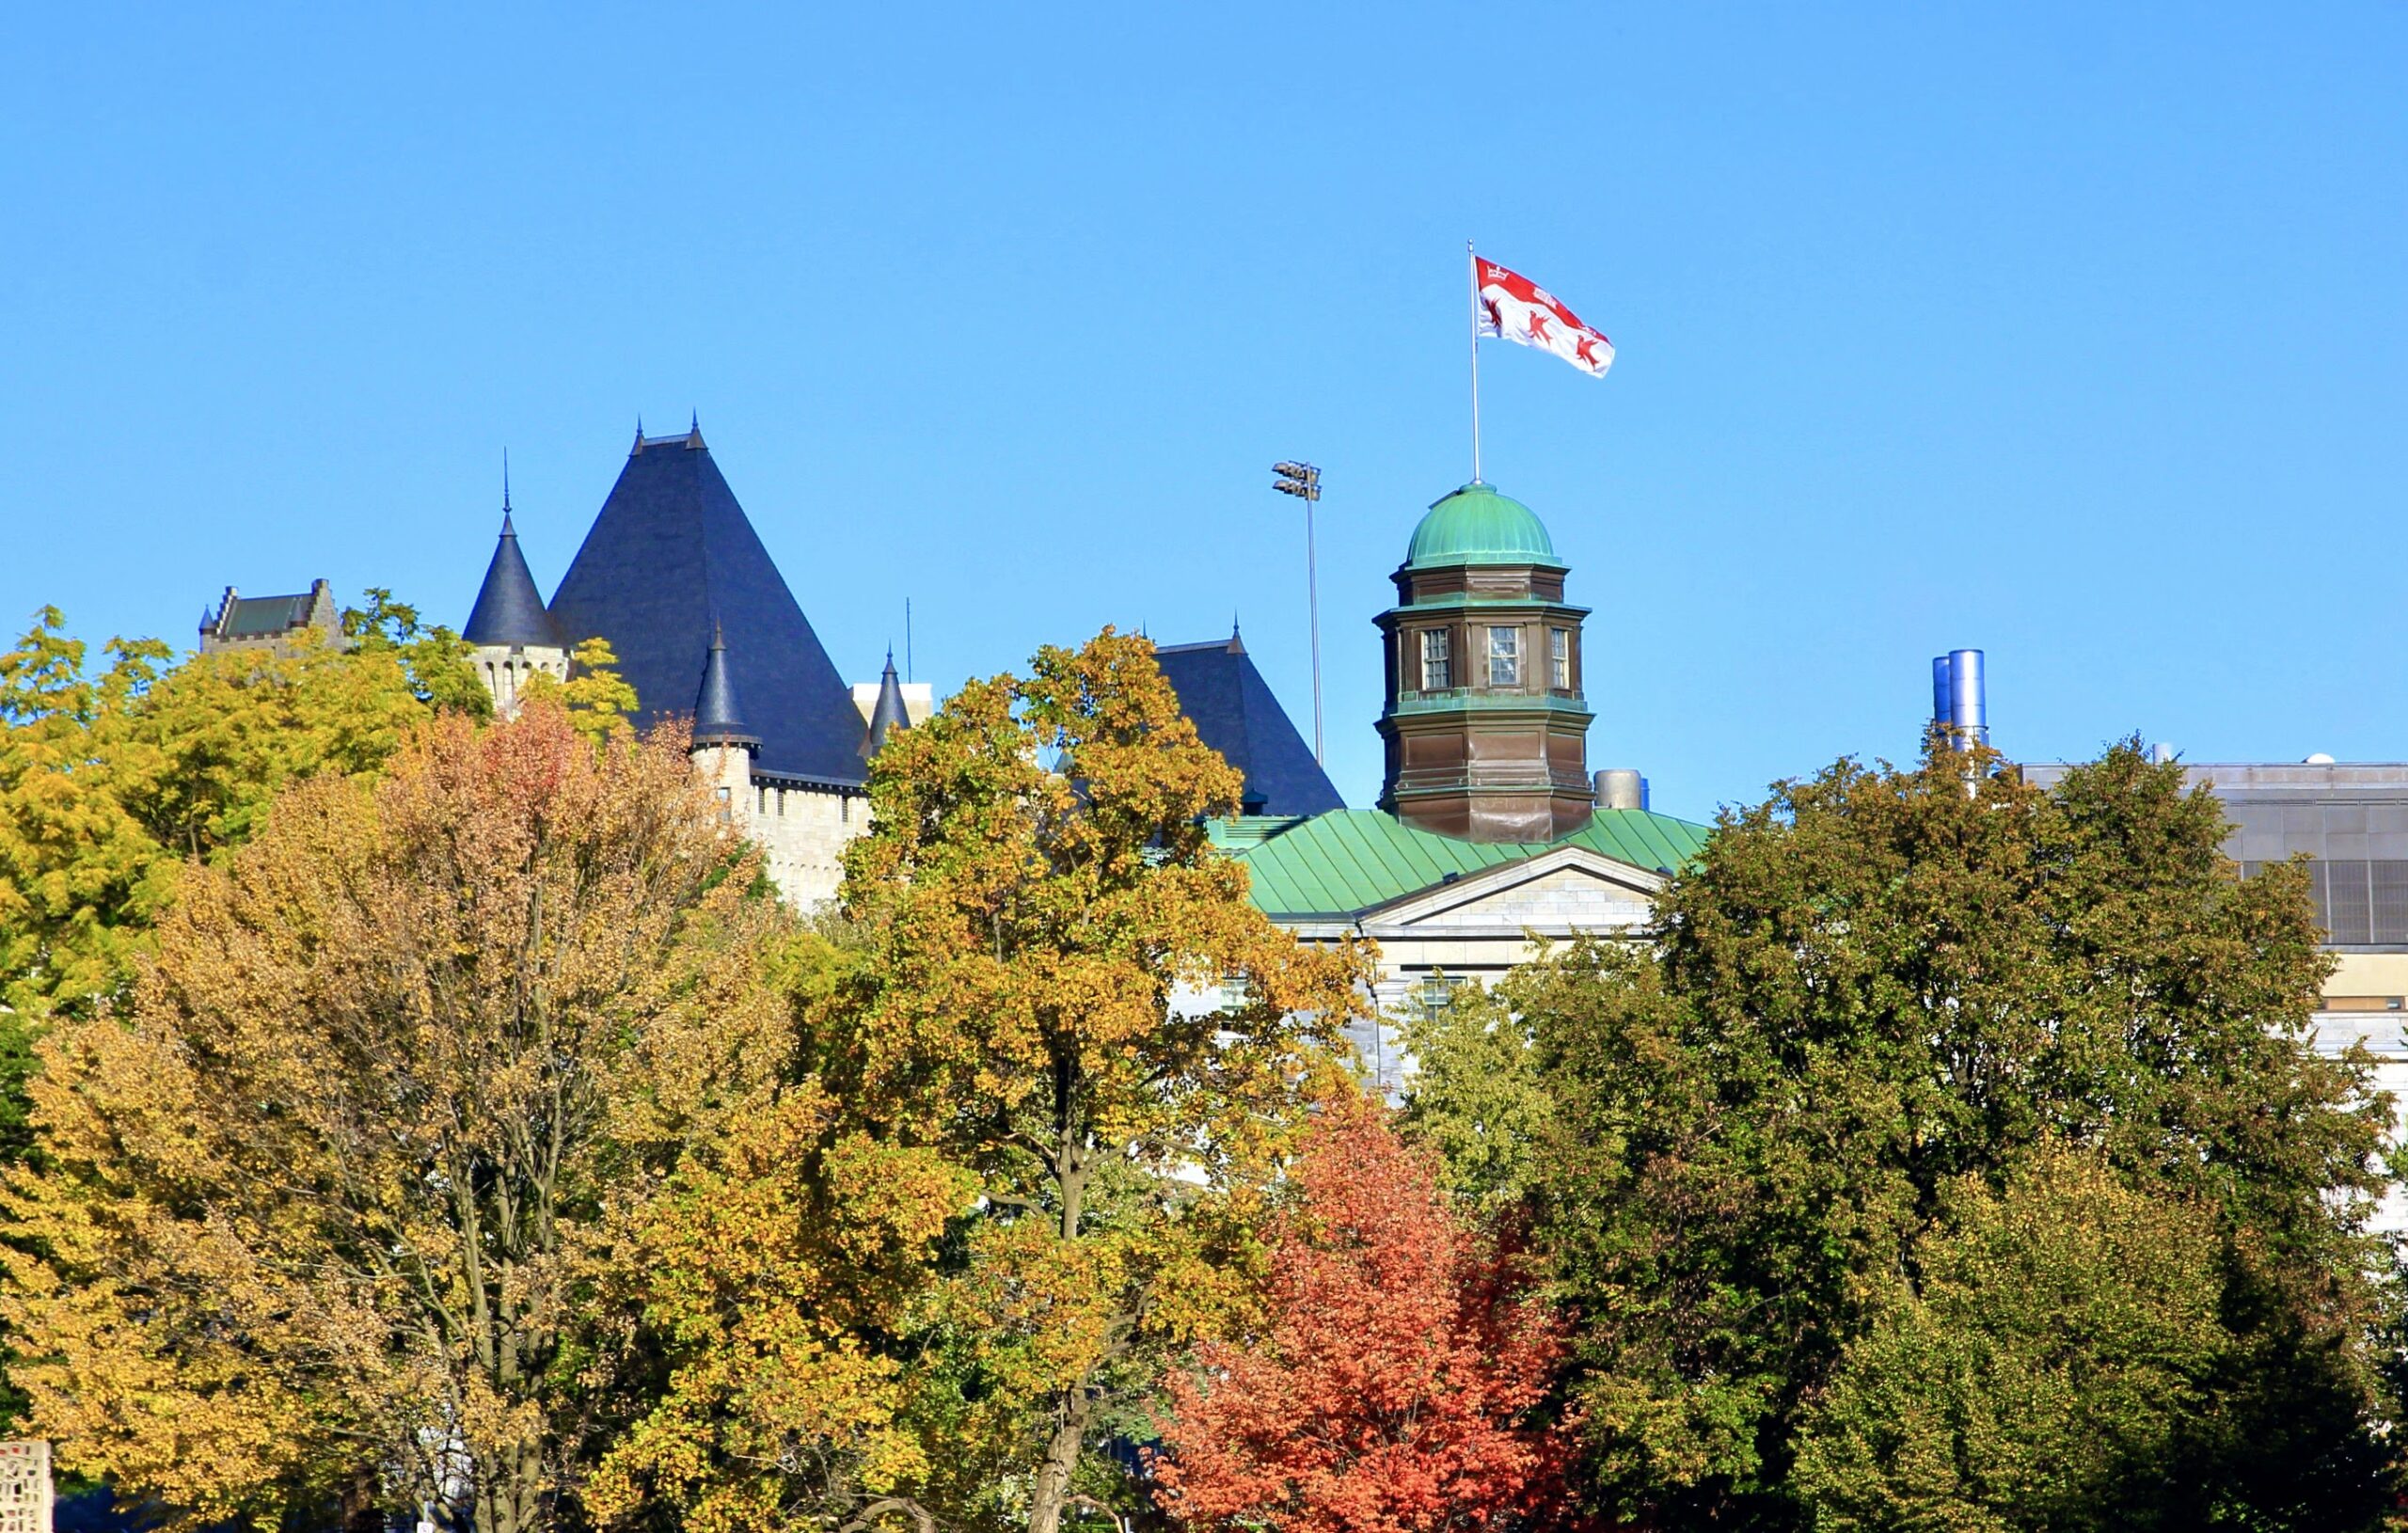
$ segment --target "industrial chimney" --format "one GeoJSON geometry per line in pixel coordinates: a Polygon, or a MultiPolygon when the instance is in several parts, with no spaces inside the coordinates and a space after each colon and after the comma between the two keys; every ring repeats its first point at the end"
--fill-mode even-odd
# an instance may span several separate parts
{"type": "Polygon", "coordinates": [[[1961,751],[1988,743],[1983,650],[1958,649],[1932,659],[1934,699],[1933,726],[1945,734],[1951,748],[1961,751]]]}

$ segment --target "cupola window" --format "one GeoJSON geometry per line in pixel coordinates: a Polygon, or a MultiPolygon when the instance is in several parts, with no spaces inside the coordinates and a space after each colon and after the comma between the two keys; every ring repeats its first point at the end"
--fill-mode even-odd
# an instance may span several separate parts
{"type": "Polygon", "coordinates": [[[1427,692],[1443,692],[1452,688],[1451,661],[1449,631],[1443,629],[1428,629],[1420,633],[1420,690],[1427,692]]]}
{"type": "Polygon", "coordinates": [[[1570,630],[1562,627],[1550,628],[1550,652],[1551,684],[1556,690],[1568,691],[1572,689],[1570,645],[1570,630]]]}
{"type": "Polygon", "coordinates": [[[1490,687],[1518,687],[1521,684],[1521,668],[1519,647],[1519,629],[1508,626],[1492,626],[1488,628],[1487,683],[1490,687]]]}

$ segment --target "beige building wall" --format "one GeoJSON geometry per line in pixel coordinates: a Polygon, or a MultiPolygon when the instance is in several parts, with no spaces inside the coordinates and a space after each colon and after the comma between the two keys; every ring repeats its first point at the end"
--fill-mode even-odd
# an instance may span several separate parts
{"type": "Polygon", "coordinates": [[[514,646],[485,645],[473,648],[470,660],[493,700],[497,717],[511,718],[516,715],[520,695],[533,676],[544,673],[563,684],[568,678],[569,657],[566,651],[546,646],[514,646]]]}
{"type": "Polygon", "coordinates": [[[833,903],[837,895],[842,873],[839,858],[846,844],[867,829],[869,799],[861,789],[782,783],[773,779],[755,779],[749,784],[748,833],[763,852],[770,877],[789,902],[804,911],[833,903]]]}
{"type": "MultiPolygon", "coordinates": [[[[2324,988],[2324,1005],[2315,1019],[2314,1047],[2326,1055],[2337,1055],[2361,1043],[2374,1059],[2374,1088],[2392,1095],[2395,1143],[2408,1136],[2408,953],[2335,953],[2338,967],[2324,988]]],[[[2408,1198],[2396,1189],[2385,1200],[2378,1221],[2383,1229],[2408,1232],[2408,1198]]]]}

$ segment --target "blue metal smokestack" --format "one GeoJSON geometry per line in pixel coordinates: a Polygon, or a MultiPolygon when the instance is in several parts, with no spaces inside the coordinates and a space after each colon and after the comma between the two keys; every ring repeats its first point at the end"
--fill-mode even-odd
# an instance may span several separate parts
{"type": "Polygon", "coordinates": [[[1965,750],[1988,741],[1983,650],[1958,649],[1932,659],[1934,697],[1933,724],[1947,733],[1953,749],[1965,750]]]}

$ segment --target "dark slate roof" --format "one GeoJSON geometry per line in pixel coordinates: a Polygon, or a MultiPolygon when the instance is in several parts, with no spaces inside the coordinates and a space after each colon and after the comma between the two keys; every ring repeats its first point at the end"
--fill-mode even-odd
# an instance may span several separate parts
{"type": "Polygon", "coordinates": [[[1201,737],[1244,776],[1244,812],[1255,814],[1310,815],[1345,808],[1342,800],[1233,632],[1227,641],[1158,647],[1157,660],[1201,737]]]}
{"type": "Polygon", "coordinates": [[[890,732],[910,727],[909,714],[890,648],[887,655],[878,695],[861,750],[863,759],[871,758],[882,748],[890,732]]]}
{"type": "Polygon", "coordinates": [[[224,632],[230,637],[256,637],[282,632],[307,624],[311,594],[306,593],[234,599],[232,612],[224,624],[224,632]]]}
{"type": "Polygon", "coordinates": [[[757,740],[742,719],[722,635],[715,624],[711,646],[705,661],[694,705],[693,743],[700,744],[757,744],[757,740]]]}
{"type": "Polygon", "coordinates": [[[699,666],[707,654],[715,617],[730,638],[727,670],[763,742],[755,765],[766,770],[852,782],[863,779],[858,749],[864,728],[851,697],[696,431],[682,435],[640,439],[551,602],[549,612],[570,641],[599,636],[609,640],[643,712],[656,715],[687,709],[695,697],[699,666]]]}
{"type": "Polygon", "coordinates": [[[467,642],[477,645],[565,647],[519,548],[509,511],[505,510],[498,545],[461,635],[467,642]]]}

